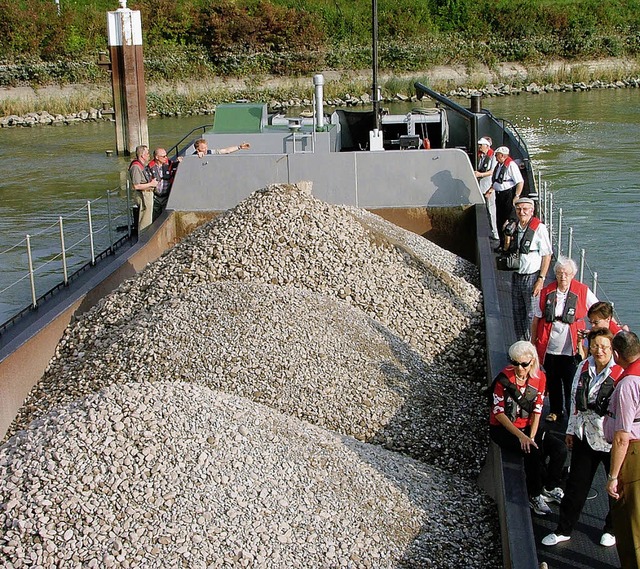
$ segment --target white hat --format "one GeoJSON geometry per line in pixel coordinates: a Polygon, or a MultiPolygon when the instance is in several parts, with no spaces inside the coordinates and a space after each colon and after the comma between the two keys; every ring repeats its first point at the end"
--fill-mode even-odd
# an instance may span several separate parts
{"type": "Polygon", "coordinates": [[[486,145],[491,146],[491,144],[489,140],[483,137],[484,138],[480,138],[477,143],[480,145],[486,145]]]}
{"type": "Polygon", "coordinates": [[[526,197],[521,197],[515,200],[515,205],[522,204],[526,204],[535,205],[535,203],[533,199],[526,197]]]}
{"type": "Polygon", "coordinates": [[[499,146],[495,151],[495,153],[499,153],[505,155],[509,155],[510,152],[508,147],[504,146],[499,146]]]}

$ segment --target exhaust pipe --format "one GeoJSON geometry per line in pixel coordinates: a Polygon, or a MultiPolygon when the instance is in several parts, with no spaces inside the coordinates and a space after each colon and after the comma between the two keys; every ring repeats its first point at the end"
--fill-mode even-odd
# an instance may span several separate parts
{"type": "Polygon", "coordinates": [[[316,74],[313,78],[314,87],[315,95],[315,106],[314,113],[315,111],[317,130],[324,130],[323,92],[324,78],[322,74],[316,74]]]}

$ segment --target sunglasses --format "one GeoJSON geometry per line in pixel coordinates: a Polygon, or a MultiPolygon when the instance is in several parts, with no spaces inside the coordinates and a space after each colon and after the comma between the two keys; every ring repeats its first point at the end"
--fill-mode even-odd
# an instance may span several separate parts
{"type": "Polygon", "coordinates": [[[511,359],[511,364],[515,367],[522,367],[523,369],[529,366],[532,362],[532,360],[531,360],[527,362],[519,362],[512,360],[511,359]]]}

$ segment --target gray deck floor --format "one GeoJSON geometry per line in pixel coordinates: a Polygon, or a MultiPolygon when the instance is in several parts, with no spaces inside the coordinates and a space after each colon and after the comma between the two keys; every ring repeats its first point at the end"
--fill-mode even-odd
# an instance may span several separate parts
{"type": "MultiPolygon", "coordinates": [[[[578,523],[573,532],[570,540],[552,547],[542,546],[541,541],[544,536],[555,530],[558,519],[558,504],[551,504],[552,514],[547,516],[539,516],[531,512],[539,562],[547,562],[549,569],[618,569],[620,565],[615,546],[607,548],[599,545],[602,529],[608,506],[607,496],[605,490],[605,476],[604,469],[600,467],[592,486],[589,496],[578,523]]],[[[498,271],[497,279],[498,293],[502,317],[505,345],[510,345],[515,339],[511,315],[511,273],[498,271]]],[[[566,423],[554,429],[556,436],[564,438],[566,423]]],[[[570,454],[566,461],[569,466],[570,454]]]]}

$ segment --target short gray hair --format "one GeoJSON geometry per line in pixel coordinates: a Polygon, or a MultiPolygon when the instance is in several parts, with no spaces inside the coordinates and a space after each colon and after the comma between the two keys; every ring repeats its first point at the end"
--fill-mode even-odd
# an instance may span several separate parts
{"type": "Polygon", "coordinates": [[[148,150],[148,146],[146,145],[139,145],[138,147],[137,145],[135,152],[136,152],[136,156],[137,158],[141,158],[144,153],[148,150]]]}
{"type": "Polygon", "coordinates": [[[536,348],[531,342],[522,340],[516,342],[510,346],[508,353],[510,359],[514,361],[524,359],[528,359],[533,361],[530,371],[530,375],[535,375],[539,369],[539,360],[536,348]]]}
{"type": "Polygon", "coordinates": [[[557,260],[554,266],[554,275],[558,272],[559,269],[563,268],[565,269],[570,268],[574,276],[577,274],[578,270],[577,264],[570,258],[563,255],[560,255],[557,260]]]}

